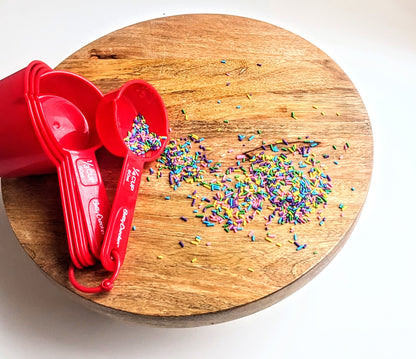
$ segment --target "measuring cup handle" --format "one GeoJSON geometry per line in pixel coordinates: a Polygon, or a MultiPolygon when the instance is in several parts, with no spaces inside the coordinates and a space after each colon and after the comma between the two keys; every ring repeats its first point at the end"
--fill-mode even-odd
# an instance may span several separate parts
{"type": "Polygon", "coordinates": [[[115,262],[111,254],[113,250],[118,252],[120,262],[123,263],[126,252],[128,240],[134,213],[144,162],[130,157],[137,155],[128,153],[125,158],[111,212],[106,232],[101,251],[100,257],[103,267],[109,271],[114,271],[115,266],[115,262]]]}
{"type": "Polygon", "coordinates": [[[76,189],[75,192],[78,196],[78,206],[82,209],[90,250],[97,259],[100,255],[101,244],[104,238],[105,230],[108,220],[110,209],[110,205],[95,155],[94,151],[84,151],[80,154],[72,150],[66,159],[69,163],[70,169],[74,175],[73,178],[73,185],[76,189]]]}

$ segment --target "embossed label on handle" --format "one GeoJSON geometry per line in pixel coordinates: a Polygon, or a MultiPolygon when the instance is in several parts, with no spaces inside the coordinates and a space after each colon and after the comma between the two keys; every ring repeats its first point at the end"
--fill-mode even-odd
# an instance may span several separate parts
{"type": "Polygon", "coordinates": [[[128,183],[129,187],[131,192],[134,192],[135,188],[139,183],[140,177],[140,169],[138,169],[134,167],[130,168],[127,171],[125,179],[125,182],[128,183]]]}
{"type": "Polygon", "coordinates": [[[94,162],[90,159],[83,159],[81,158],[76,161],[76,168],[79,174],[79,177],[82,184],[86,186],[91,185],[97,185],[98,183],[98,179],[97,170],[94,162]]]}
{"type": "Polygon", "coordinates": [[[120,244],[123,238],[123,232],[126,228],[126,224],[125,224],[127,216],[129,212],[126,208],[123,208],[123,210],[119,212],[121,212],[121,217],[119,223],[118,236],[117,234],[116,247],[119,248],[120,246],[120,244]]]}
{"type": "Polygon", "coordinates": [[[90,216],[92,223],[93,227],[97,229],[98,228],[103,237],[105,233],[104,216],[101,209],[101,204],[99,199],[98,198],[94,198],[90,201],[89,210],[90,216]]]}

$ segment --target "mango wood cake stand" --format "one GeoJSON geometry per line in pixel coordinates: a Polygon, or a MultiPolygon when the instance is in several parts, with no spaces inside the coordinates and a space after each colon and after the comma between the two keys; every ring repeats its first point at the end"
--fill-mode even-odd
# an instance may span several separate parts
{"type": "MultiPolygon", "coordinates": [[[[317,159],[326,165],[324,172],[332,177],[333,192],[328,195],[328,204],[321,216],[326,218],[323,226],[313,213],[310,223],[295,226],[300,243],[308,246],[299,252],[291,242],[290,224],[277,225],[277,217],[267,230],[277,236],[270,242],[266,240],[264,213],[260,215],[242,231],[227,234],[221,226],[207,227],[195,215],[188,195],[197,189],[199,196],[212,196],[213,192],[197,184],[184,183],[174,192],[165,177],[143,176],[133,224],[138,228],[130,234],[127,256],[113,290],[109,293],[94,295],[79,293],[69,284],[67,272],[70,263],[57,179],[55,174],[13,179],[1,179],[6,212],[19,242],[31,258],[53,281],[66,288],[96,310],[132,319],[144,324],[171,327],[199,326],[235,319],[272,305],[301,287],[322,270],[340,249],[350,235],[365,201],[372,171],[373,144],[370,122],[360,96],[349,79],[331,58],[304,39],[276,26],[246,18],[221,15],[185,15],[156,19],[136,24],[111,33],[87,45],[63,61],[57,68],[77,73],[93,82],[106,94],[131,79],[139,78],[149,82],[159,91],[167,108],[173,140],[193,134],[204,138],[204,146],[212,148],[207,154],[214,162],[221,162],[223,170],[235,164],[237,154],[247,151],[260,151],[263,142],[268,145],[284,138],[291,145],[301,146],[307,135],[319,144],[312,149],[317,159]],[[198,234],[202,238],[199,245],[190,244],[198,234]],[[256,241],[252,242],[246,234],[255,231],[256,241]],[[238,134],[247,135],[243,141],[238,141],[238,134]],[[341,203],[346,207],[342,212],[339,207],[341,203]],[[323,153],[331,156],[324,160],[323,153]]],[[[100,148],[97,155],[110,200],[114,197],[122,161],[100,148]]],[[[93,286],[109,275],[98,265],[94,268],[76,272],[77,278],[85,285],[93,286]]],[[[296,164],[303,159],[288,152],[296,164]]],[[[146,172],[157,164],[153,163],[144,168],[146,172]]]]}

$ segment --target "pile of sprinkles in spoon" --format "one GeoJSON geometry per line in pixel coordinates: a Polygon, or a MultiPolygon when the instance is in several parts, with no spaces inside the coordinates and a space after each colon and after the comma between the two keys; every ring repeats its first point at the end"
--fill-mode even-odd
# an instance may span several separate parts
{"type": "Polygon", "coordinates": [[[132,127],[130,131],[128,131],[127,135],[124,139],[125,143],[130,150],[137,155],[143,156],[149,151],[155,151],[159,149],[162,145],[161,140],[167,138],[164,136],[159,136],[155,133],[150,131],[145,119],[140,113],[133,121],[132,127]]]}

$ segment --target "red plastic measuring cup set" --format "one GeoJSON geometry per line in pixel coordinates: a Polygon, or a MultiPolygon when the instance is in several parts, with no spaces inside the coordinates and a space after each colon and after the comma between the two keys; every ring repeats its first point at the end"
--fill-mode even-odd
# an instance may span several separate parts
{"type": "Polygon", "coordinates": [[[53,70],[41,61],[33,61],[25,68],[0,81],[0,177],[16,177],[57,172],[70,256],[69,279],[75,288],[88,294],[111,290],[124,260],[144,163],[155,160],[161,153],[166,145],[168,134],[168,119],[164,103],[154,87],[142,80],[130,80],[119,88],[103,96],[99,89],[86,79],[74,73],[53,70]],[[110,206],[94,152],[103,145],[114,155],[125,158],[115,196],[110,206]],[[124,140],[138,113],[145,118],[148,129],[161,138],[160,146],[137,156],[127,145],[124,140]],[[110,278],[103,280],[97,287],[85,287],[75,279],[74,268],[80,269],[94,265],[98,260],[111,274],[110,278]]]}

